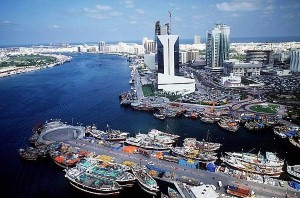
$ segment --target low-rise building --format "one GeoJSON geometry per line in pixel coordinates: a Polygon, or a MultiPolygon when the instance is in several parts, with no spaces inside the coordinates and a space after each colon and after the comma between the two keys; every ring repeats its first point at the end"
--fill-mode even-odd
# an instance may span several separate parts
{"type": "Polygon", "coordinates": [[[221,82],[223,86],[228,87],[240,87],[244,85],[241,82],[241,77],[239,76],[234,76],[233,73],[230,73],[230,76],[222,77],[221,82]]]}
{"type": "Polygon", "coordinates": [[[230,75],[230,73],[233,73],[234,76],[259,76],[261,71],[262,63],[256,62],[254,61],[246,63],[237,61],[238,60],[230,60],[228,61],[224,61],[223,66],[223,73],[226,75],[230,75]]]}

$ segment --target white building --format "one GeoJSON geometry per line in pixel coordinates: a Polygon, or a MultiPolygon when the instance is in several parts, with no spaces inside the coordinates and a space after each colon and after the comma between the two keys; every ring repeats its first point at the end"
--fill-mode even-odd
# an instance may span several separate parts
{"type": "Polygon", "coordinates": [[[300,72],[300,51],[296,50],[298,51],[294,50],[296,51],[292,51],[291,54],[290,66],[290,70],[293,72],[300,72]]]}
{"type": "Polygon", "coordinates": [[[241,77],[239,76],[234,76],[233,73],[230,73],[230,76],[222,77],[221,82],[223,86],[228,87],[240,87],[244,85],[241,82],[241,77]]]}
{"type": "Polygon", "coordinates": [[[158,89],[161,89],[165,91],[178,92],[195,92],[195,79],[190,79],[179,76],[179,35],[157,35],[157,52],[158,74],[158,89]]]}
{"type": "Polygon", "coordinates": [[[225,61],[223,63],[223,73],[226,75],[230,75],[230,73],[233,73],[233,75],[238,76],[259,76],[261,71],[262,63],[257,62],[253,61],[249,63],[239,62],[238,60],[232,59],[231,60],[225,61]]]}
{"type": "Polygon", "coordinates": [[[202,185],[200,186],[191,187],[190,190],[190,194],[191,198],[216,198],[221,197],[218,194],[214,189],[215,187],[211,185],[202,185]]]}
{"type": "Polygon", "coordinates": [[[216,24],[216,27],[210,31],[207,32],[206,39],[206,64],[210,71],[219,73],[223,71],[223,67],[222,67],[224,60],[228,60],[229,58],[229,41],[230,27],[224,24],[216,24]]]}

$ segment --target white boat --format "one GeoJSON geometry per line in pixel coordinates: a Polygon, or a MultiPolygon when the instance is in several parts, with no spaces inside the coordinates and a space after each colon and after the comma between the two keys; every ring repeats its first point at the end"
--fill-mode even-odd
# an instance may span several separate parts
{"type": "Polygon", "coordinates": [[[137,179],[139,186],[145,191],[150,194],[154,196],[157,196],[157,194],[159,191],[159,186],[158,186],[156,181],[144,170],[138,166],[134,166],[133,168],[132,166],[132,171],[134,175],[137,179]]]}
{"type": "Polygon", "coordinates": [[[226,164],[235,169],[241,170],[242,171],[254,173],[254,174],[265,175],[273,177],[278,177],[283,173],[283,169],[284,161],[278,158],[275,153],[270,152],[266,152],[266,157],[265,157],[259,153],[258,154],[244,153],[229,152],[225,152],[226,155],[221,157],[221,160],[226,164]]]}
{"type": "Polygon", "coordinates": [[[287,165],[287,172],[290,178],[295,181],[299,183],[300,183],[300,165],[296,165],[292,166],[287,165]]]}

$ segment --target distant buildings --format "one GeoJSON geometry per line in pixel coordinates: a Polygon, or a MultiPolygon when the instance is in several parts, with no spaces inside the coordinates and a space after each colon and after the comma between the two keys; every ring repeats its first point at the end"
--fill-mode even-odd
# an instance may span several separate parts
{"type": "Polygon", "coordinates": [[[146,37],[143,38],[143,42],[144,50],[145,54],[154,53],[155,53],[156,49],[156,42],[154,40],[150,40],[146,37]]]}
{"type": "Polygon", "coordinates": [[[245,51],[246,55],[246,62],[255,61],[261,62],[264,65],[272,65],[273,63],[273,57],[272,55],[273,51],[271,50],[247,50],[245,51]]]}
{"type": "Polygon", "coordinates": [[[199,35],[195,35],[194,38],[194,44],[201,44],[201,37],[199,35]]]}
{"type": "Polygon", "coordinates": [[[229,59],[229,43],[230,27],[224,24],[216,24],[216,27],[212,30],[207,32],[206,37],[206,64],[209,69],[213,72],[216,72],[221,73],[223,70],[222,65],[224,61],[229,59]]]}
{"type": "Polygon", "coordinates": [[[234,76],[259,76],[261,71],[262,63],[256,62],[253,61],[248,63],[240,62],[236,60],[229,60],[223,62],[223,73],[228,76],[228,74],[229,76],[232,72],[234,76]]]}
{"type": "Polygon", "coordinates": [[[98,50],[100,53],[104,53],[105,51],[106,42],[104,41],[100,41],[98,44],[98,50]]]}
{"type": "Polygon", "coordinates": [[[290,66],[290,70],[293,72],[300,72],[300,50],[293,50],[295,51],[291,51],[291,57],[290,66]]]}

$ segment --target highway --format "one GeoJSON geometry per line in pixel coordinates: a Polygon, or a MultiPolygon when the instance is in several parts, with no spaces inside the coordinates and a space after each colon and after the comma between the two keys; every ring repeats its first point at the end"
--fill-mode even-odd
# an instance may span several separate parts
{"type": "MultiPolygon", "coordinates": [[[[108,155],[115,158],[115,162],[120,163],[124,161],[131,161],[142,166],[147,164],[150,161],[154,162],[155,166],[159,167],[167,171],[176,173],[177,177],[185,176],[194,178],[199,181],[205,184],[211,184],[217,186],[217,182],[221,181],[224,186],[235,183],[240,184],[251,187],[251,191],[252,189],[258,197],[285,197],[286,193],[292,195],[300,196],[300,193],[296,191],[287,185],[283,187],[277,186],[273,186],[266,184],[262,184],[230,177],[222,173],[209,172],[204,170],[190,168],[185,166],[180,165],[175,163],[157,159],[152,157],[148,158],[142,155],[138,154],[133,154],[123,153],[122,149],[118,150],[111,150],[110,148],[94,143],[89,142],[86,140],[69,140],[64,142],[72,146],[81,148],[81,149],[93,152],[99,155],[101,154],[108,155]]],[[[221,188],[216,191],[221,194],[225,194],[225,188],[221,188]]]]}

